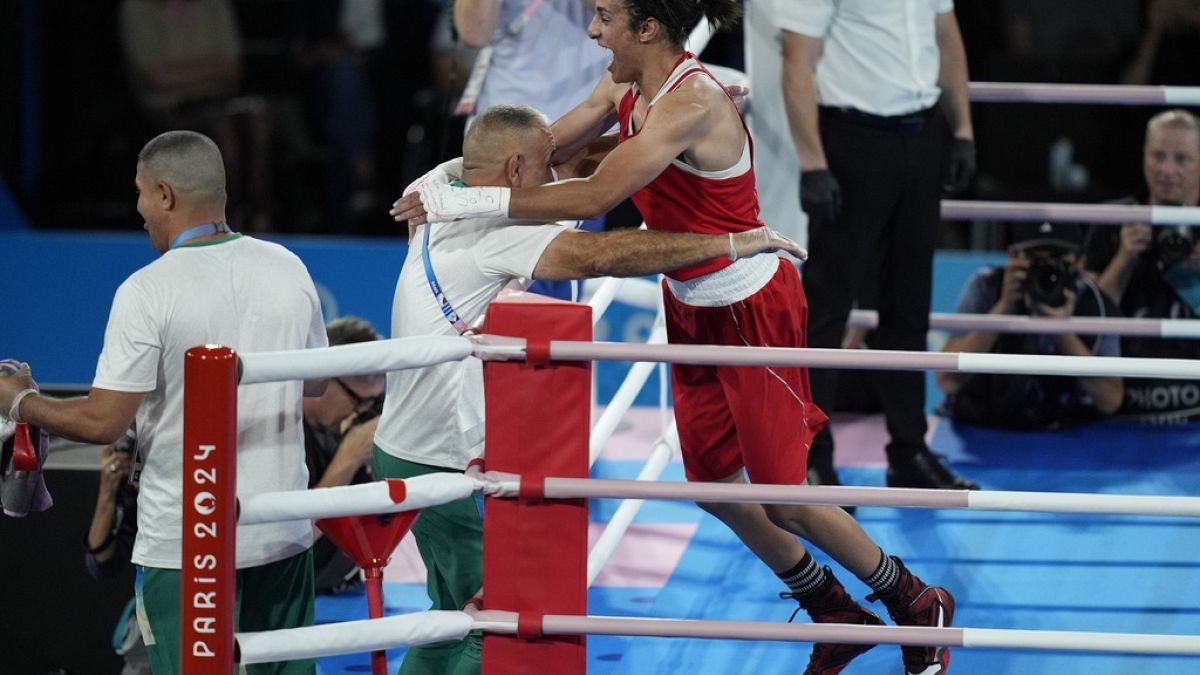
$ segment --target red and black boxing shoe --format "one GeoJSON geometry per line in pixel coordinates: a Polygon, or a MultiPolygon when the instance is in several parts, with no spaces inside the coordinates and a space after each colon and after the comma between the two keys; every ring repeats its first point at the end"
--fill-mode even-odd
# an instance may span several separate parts
{"type": "MultiPolygon", "coordinates": [[[[883,625],[882,620],[853,599],[838,581],[829,567],[825,567],[826,581],[801,597],[793,593],[781,593],[779,597],[795,599],[800,605],[789,620],[793,620],[800,609],[804,609],[815,623],[833,623],[863,625],[883,625]]],[[[804,675],[837,675],[855,658],[873,648],[875,644],[849,644],[815,643],[804,675]]]]}
{"type": "MultiPolygon", "coordinates": [[[[955,606],[954,596],[946,589],[939,586],[930,586],[909,571],[899,559],[892,555],[900,573],[896,589],[887,595],[873,594],[866,597],[870,601],[881,600],[888,609],[889,614],[897,625],[928,627],[949,627],[952,623],[955,606]]],[[[948,672],[950,648],[942,646],[902,646],[902,655],[907,675],[943,675],[948,672]]]]}

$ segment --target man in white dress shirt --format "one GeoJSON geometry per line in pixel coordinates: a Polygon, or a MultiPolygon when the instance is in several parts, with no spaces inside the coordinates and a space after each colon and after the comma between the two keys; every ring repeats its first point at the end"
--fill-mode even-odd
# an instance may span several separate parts
{"type": "MultiPolygon", "coordinates": [[[[782,30],[783,88],[793,138],[801,165],[800,200],[809,219],[808,240],[812,254],[803,271],[810,309],[808,332],[809,347],[840,347],[848,315],[856,301],[873,301],[881,320],[869,344],[876,349],[925,350],[941,192],[964,190],[975,172],[975,153],[969,104],[966,56],[951,0],[771,0],[782,30]]],[[[894,486],[929,488],[978,489],[976,484],[952,473],[925,445],[925,377],[922,372],[873,372],[868,380],[878,392],[889,430],[887,484],[894,486]]],[[[832,437],[827,429],[815,439],[810,455],[809,483],[836,484],[832,437]]],[[[836,391],[836,371],[812,369],[813,400],[824,410],[832,410],[836,391]]]]}

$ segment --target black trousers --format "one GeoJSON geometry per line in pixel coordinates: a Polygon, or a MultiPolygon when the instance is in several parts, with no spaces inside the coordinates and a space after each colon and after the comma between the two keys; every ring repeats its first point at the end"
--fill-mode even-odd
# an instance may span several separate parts
{"type": "MultiPolygon", "coordinates": [[[[820,115],[821,136],[830,169],[841,186],[842,208],[839,217],[830,223],[809,221],[808,240],[810,256],[803,269],[803,281],[809,303],[808,344],[812,347],[837,348],[841,345],[849,312],[857,299],[872,296],[880,322],[870,342],[875,349],[925,351],[929,319],[933,253],[936,243],[943,178],[943,148],[948,125],[936,107],[903,120],[865,116],[851,112],[822,108],[820,115]]],[[[887,448],[889,463],[925,448],[925,372],[874,371],[864,380],[877,390],[891,440],[887,448]]],[[[837,394],[837,370],[813,369],[810,373],[814,401],[825,411],[831,411],[837,394]]],[[[810,452],[810,465],[832,461],[833,439],[827,427],[815,440],[810,452]]]]}

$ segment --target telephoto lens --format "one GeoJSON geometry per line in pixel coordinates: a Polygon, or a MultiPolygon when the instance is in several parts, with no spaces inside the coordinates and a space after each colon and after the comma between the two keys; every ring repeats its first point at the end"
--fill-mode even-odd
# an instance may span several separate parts
{"type": "Polygon", "coordinates": [[[1066,301],[1064,292],[1069,285],[1074,283],[1074,276],[1073,269],[1064,261],[1057,259],[1037,259],[1032,262],[1029,268],[1026,283],[1026,292],[1031,303],[1041,304],[1052,307],[1062,306],[1066,301]]]}

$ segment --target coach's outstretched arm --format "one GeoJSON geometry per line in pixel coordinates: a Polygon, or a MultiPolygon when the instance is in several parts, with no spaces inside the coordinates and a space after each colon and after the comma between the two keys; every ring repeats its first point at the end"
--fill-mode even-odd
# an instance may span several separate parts
{"type": "Polygon", "coordinates": [[[543,252],[533,272],[534,279],[557,280],[604,277],[627,277],[667,272],[722,256],[738,259],[768,252],[783,251],[803,260],[808,253],[793,241],[766,227],[762,227],[734,234],[715,235],[638,230],[622,230],[599,233],[568,231],[557,236],[543,252]]]}

